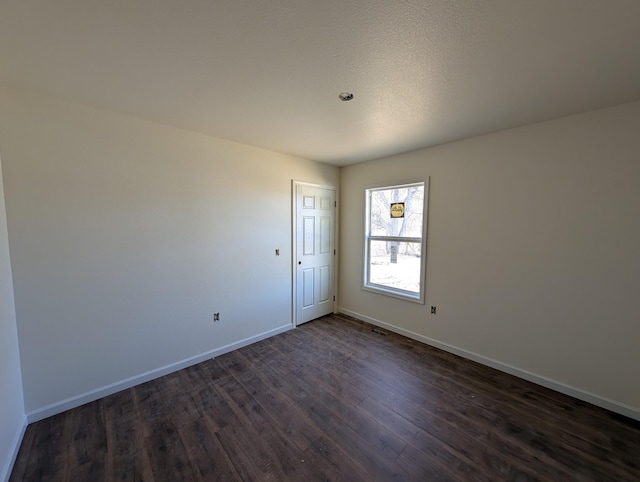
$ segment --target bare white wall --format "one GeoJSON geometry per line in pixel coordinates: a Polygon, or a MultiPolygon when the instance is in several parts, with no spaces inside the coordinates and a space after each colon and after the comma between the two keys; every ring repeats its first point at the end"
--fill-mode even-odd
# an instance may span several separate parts
{"type": "Polygon", "coordinates": [[[640,213],[640,103],[632,103],[343,168],[341,176],[340,310],[383,323],[424,339],[516,370],[574,391],[640,419],[640,213]],[[426,306],[362,291],[364,190],[367,185],[421,180],[430,177],[426,306]],[[430,304],[437,307],[437,315],[429,315],[430,304]]]}
{"type": "Polygon", "coordinates": [[[0,164],[0,481],[7,480],[13,464],[26,422],[24,409],[22,379],[21,374],[12,278],[7,233],[7,228],[2,177],[2,167],[0,164]]]}
{"type": "Polygon", "coordinates": [[[339,172],[337,168],[30,93],[0,89],[0,143],[4,162],[7,214],[26,409],[28,413],[177,362],[291,325],[291,179],[337,186],[339,172]],[[214,311],[222,314],[219,323],[211,322],[214,311]]]}

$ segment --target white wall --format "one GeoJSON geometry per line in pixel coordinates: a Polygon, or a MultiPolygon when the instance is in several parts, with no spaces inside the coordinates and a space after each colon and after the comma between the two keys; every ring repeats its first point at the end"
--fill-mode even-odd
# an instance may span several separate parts
{"type": "Polygon", "coordinates": [[[347,167],[342,170],[340,309],[476,358],[544,382],[640,419],[640,152],[640,103],[633,103],[347,167]],[[415,304],[361,290],[364,186],[384,182],[403,182],[420,180],[430,176],[426,305],[415,304]],[[430,304],[437,306],[437,315],[429,315],[430,304]]]}
{"type": "Polygon", "coordinates": [[[23,399],[23,392],[17,334],[12,277],[8,243],[3,184],[2,183],[2,168],[0,164],[0,481],[7,480],[11,470],[26,424],[23,399]]]}
{"type": "Polygon", "coordinates": [[[291,179],[337,185],[339,172],[337,168],[30,93],[0,89],[0,142],[4,164],[7,211],[26,412],[47,414],[69,406],[68,400],[244,340],[291,327],[291,179]],[[222,313],[220,322],[211,322],[214,311],[222,313]]]}

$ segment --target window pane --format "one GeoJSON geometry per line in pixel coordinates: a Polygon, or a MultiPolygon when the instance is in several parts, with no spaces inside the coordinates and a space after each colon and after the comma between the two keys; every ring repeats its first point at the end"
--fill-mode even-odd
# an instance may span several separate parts
{"type": "Polygon", "coordinates": [[[422,237],[422,229],[424,198],[424,185],[417,185],[390,189],[372,190],[370,202],[370,235],[380,236],[422,237]],[[392,217],[392,206],[394,206],[394,212],[396,217],[392,217]]]}
{"type": "Polygon", "coordinates": [[[421,243],[413,242],[370,241],[369,248],[369,283],[385,286],[396,289],[400,289],[418,294],[420,293],[421,255],[421,243]]]}

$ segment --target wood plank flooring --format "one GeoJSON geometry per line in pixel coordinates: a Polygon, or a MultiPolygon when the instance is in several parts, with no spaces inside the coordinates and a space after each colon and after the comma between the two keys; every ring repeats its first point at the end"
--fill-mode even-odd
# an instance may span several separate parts
{"type": "Polygon", "coordinates": [[[640,481],[640,423],[389,332],[385,337],[372,331],[371,325],[333,314],[280,335],[33,424],[28,427],[10,481],[288,481],[466,481],[471,480],[640,481]]]}

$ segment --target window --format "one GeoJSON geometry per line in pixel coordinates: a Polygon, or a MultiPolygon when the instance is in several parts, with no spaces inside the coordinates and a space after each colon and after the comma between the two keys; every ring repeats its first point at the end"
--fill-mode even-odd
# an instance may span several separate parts
{"type": "Polygon", "coordinates": [[[364,289],[370,290],[393,296],[424,303],[426,212],[428,183],[421,182],[409,184],[371,188],[366,190],[365,266],[364,271],[364,289]]]}

